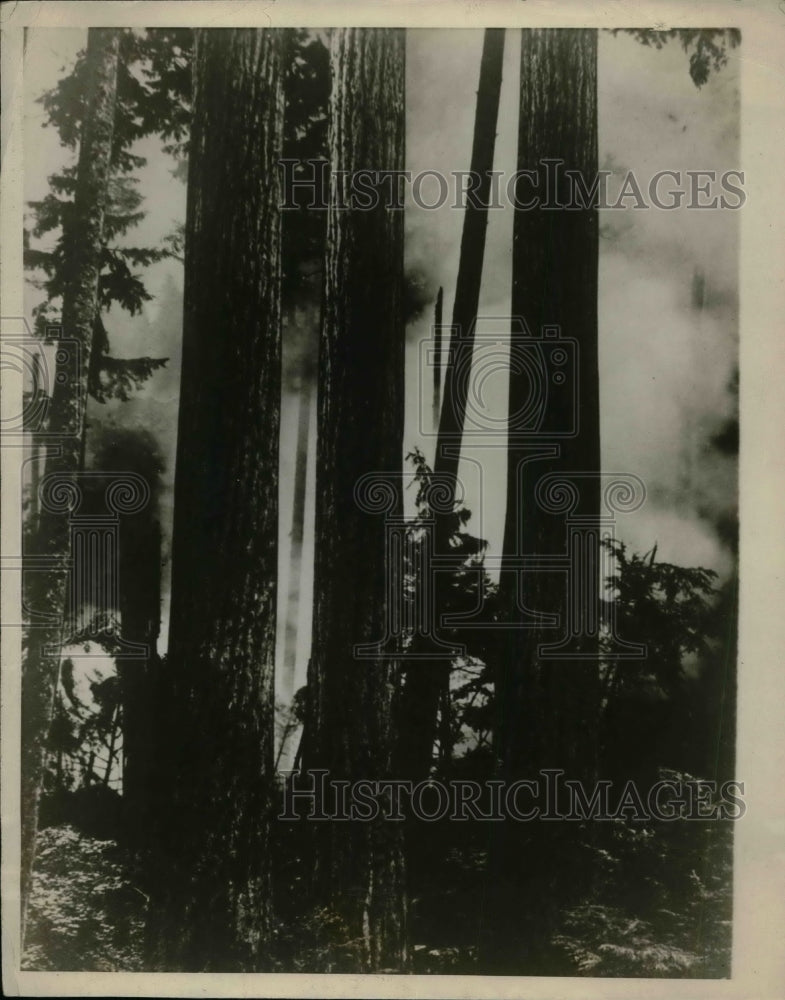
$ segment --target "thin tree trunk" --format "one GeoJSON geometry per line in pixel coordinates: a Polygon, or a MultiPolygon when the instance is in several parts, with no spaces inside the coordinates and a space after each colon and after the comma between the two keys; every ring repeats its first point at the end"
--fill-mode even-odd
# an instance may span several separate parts
{"type": "Polygon", "coordinates": [[[308,459],[308,446],[313,388],[309,376],[301,380],[296,451],[291,541],[290,578],[285,627],[285,636],[283,662],[284,678],[283,700],[288,704],[293,696],[297,656],[299,611],[302,585],[302,562],[306,495],[306,479],[308,459]]]}
{"type": "MultiPolygon", "coordinates": [[[[67,283],[63,298],[62,321],[64,339],[77,341],[79,352],[66,351],[59,359],[49,415],[49,432],[61,435],[45,462],[44,493],[33,551],[52,560],[52,569],[29,573],[25,591],[29,607],[55,615],[65,614],[70,540],[68,511],[63,503],[63,484],[79,471],[94,320],[98,308],[97,295],[115,116],[117,71],[120,30],[93,28],[88,30],[87,61],[87,84],[73,209],[66,229],[67,283]],[[47,480],[60,485],[47,492],[47,480]]],[[[56,688],[63,631],[61,623],[43,626],[30,623],[22,683],[21,903],[23,929],[35,849],[38,810],[44,762],[56,688]]]]}
{"type": "MultiPolygon", "coordinates": [[[[304,755],[305,768],[327,767],[331,781],[392,778],[393,707],[399,668],[393,657],[355,660],[354,644],[377,642],[385,637],[388,601],[385,515],[360,509],[354,491],[361,476],[380,472],[390,476],[388,513],[400,515],[404,388],[403,213],[380,204],[371,211],[341,210],[332,203],[328,223],[319,387],[319,430],[317,451],[313,654],[309,670],[309,708],[304,755]]],[[[329,969],[375,972],[406,967],[404,874],[399,824],[383,821],[314,824],[316,856],[315,885],[317,901],[339,915],[349,939],[358,944],[328,958],[329,969]]],[[[330,109],[330,148],[333,170],[402,170],[404,165],[405,33],[398,29],[336,29],[331,40],[332,91],[330,109]]]]}
{"type": "MultiPolygon", "coordinates": [[[[505,29],[486,29],[480,69],[470,169],[473,177],[478,179],[476,191],[468,200],[465,210],[450,342],[450,356],[444,380],[444,395],[439,418],[434,467],[434,472],[445,510],[454,504],[461,441],[464,429],[483,266],[501,85],[505,29]]],[[[449,701],[450,660],[415,662],[407,671],[403,713],[403,731],[400,751],[403,773],[415,781],[425,777],[430,769],[440,700],[449,701]]],[[[436,515],[434,546],[438,554],[449,554],[450,517],[436,515]]],[[[436,599],[437,615],[441,605],[437,589],[436,599]]],[[[436,306],[440,312],[441,297],[436,306]]]]}
{"type": "MultiPolygon", "coordinates": [[[[39,508],[39,491],[41,476],[41,464],[42,450],[40,434],[34,426],[30,433],[31,502],[30,511],[30,528],[31,534],[35,534],[38,528],[39,508]]],[[[42,370],[40,353],[35,352],[33,362],[33,390],[36,407],[45,395],[44,379],[42,370]]]]}
{"type": "Polygon", "coordinates": [[[119,721],[118,717],[119,711],[119,703],[113,710],[110,722],[110,735],[108,747],[108,757],[103,779],[102,783],[104,787],[108,787],[111,775],[112,765],[114,761],[116,752],[116,747],[119,725],[119,721]]]}
{"type": "Polygon", "coordinates": [[[85,772],[83,776],[82,787],[89,787],[92,783],[93,778],[96,777],[94,770],[94,766],[96,754],[94,750],[91,750],[85,772]]]}
{"type": "Polygon", "coordinates": [[[481,284],[484,256],[501,85],[505,30],[488,28],[485,33],[478,90],[470,171],[473,176],[479,178],[475,194],[468,199],[465,210],[452,322],[455,331],[453,377],[445,379],[443,404],[441,410],[434,470],[454,496],[459,459],[458,452],[464,427],[481,284]]]}
{"type": "Polygon", "coordinates": [[[258,971],[269,968],[271,932],[271,814],[274,790],[274,673],[278,514],[278,464],[280,393],[280,182],[278,164],[282,146],[282,33],[271,29],[207,29],[196,32],[194,100],[186,224],[183,352],[172,553],[172,601],[168,662],[164,678],[164,781],[160,791],[162,816],[160,868],[149,927],[152,962],[160,969],[191,971],[258,971]]]}
{"type": "Polygon", "coordinates": [[[433,378],[432,421],[433,433],[438,435],[441,405],[441,388],[442,366],[441,362],[443,330],[442,326],[443,318],[443,289],[440,285],[435,305],[434,320],[435,360],[433,378]]]}
{"type": "Polygon", "coordinates": [[[440,695],[439,718],[439,753],[440,761],[443,772],[447,770],[451,764],[454,745],[453,732],[452,728],[453,722],[452,703],[450,685],[450,674],[448,673],[447,682],[443,687],[440,695]]]}
{"type": "MultiPolygon", "coordinates": [[[[558,326],[561,337],[577,339],[577,355],[568,354],[567,386],[574,374],[580,407],[574,426],[574,393],[558,391],[552,378],[557,358],[545,351],[548,385],[542,387],[545,401],[542,436],[535,443],[557,443],[559,455],[530,461],[532,438],[521,434],[514,415],[532,409],[530,371],[523,365],[510,364],[508,474],[500,596],[510,630],[498,655],[496,755],[506,781],[535,777],[539,768],[564,768],[568,777],[584,778],[592,775],[598,705],[597,662],[541,659],[537,647],[560,640],[559,629],[528,624],[518,605],[518,580],[513,560],[519,554],[559,555],[567,552],[565,515],[545,512],[535,497],[536,482],[547,473],[578,474],[579,504],[574,513],[596,519],[599,513],[600,450],[597,307],[598,221],[595,209],[516,209],[514,218],[512,314],[525,320],[533,338],[540,338],[543,326],[558,326]],[[549,436],[548,430],[565,431],[577,425],[576,436],[549,436]]],[[[522,31],[518,170],[536,170],[545,158],[562,159],[559,201],[566,205],[570,192],[563,171],[576,170],[589,188],[597,175],[596,30],[543,29],[522,31]]],[[[560,900],[576,824],[516,824],[509,821],[499,827],[491,854],[492,906],[484,944],[485,958],[497,972],[543,972],[543,954],[560,900]]],[[[562,573],[526,572],[520,595],[527,609],[559,616],[564,626],[569,581],[562,573]]],[[[523,186],[517,200],[526,203],[532,191],[523,186]]]]}

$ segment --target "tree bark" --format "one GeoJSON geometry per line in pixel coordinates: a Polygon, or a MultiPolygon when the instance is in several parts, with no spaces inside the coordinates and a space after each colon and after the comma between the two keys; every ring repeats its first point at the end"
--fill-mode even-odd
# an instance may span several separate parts
{"type": "MultiPolygon", "coordinates": [[[[565,515],[546,512],[535,497],[536,482],[547,473],[578,474],[579,503],[574,513],[596,519],[599,514],[600,443],[597,304],[598,284],[598,217],[595,209],[544,208],[541,203],[533,209],[516,208],[514,219],[512,314],[524,319],[534,340],[540,339],[543,326],[559,326],[560,336],[578,340],[574,369],[579,401],[577,432],[572,438],[548,433],[570,429],[576,400],[571,392],[559,393],[552,382],[551,355],[545,352],[547,385],[534,387],[544,391],[543,429],[535,444],[556,444],[559,454],[532,461],[532,439],[518,433],[515,416],[530,409],[533,391],[528,368],[511,363],[509,386],[510,431],[507,472],[507,498],[500,594],[509,629],[498,653],[496,751],[503,779],[536,778],[539,768],[564,768],[570,778],[591,776],[597,707],[597,663],[591,661],[542,659],[537,647],[560,640],[560,629],[531,623],[521,608],[558,616],[564,627],[569,579],[562,572],[525,572],[520,589],[513,560],[520,554],[559,555],[567,552],[565,515]]],[[[597,175],[596,30],[543,29],[522,31],[518,170],[537,170],[548,157],[563,161],[553,197],[567,205],[571,193],[565,170],[577,171],[589,188],[597,175]]],[[[491,852],[492,916],[484,946],[485,956],[497,972],[543,972],[543,952],[560,900],[559,894],[576,823],[519,824],[501,823],[491,852]]],[[[521,205],[531,198],[530,181],[523,179],[517,197],[521,205]]]]}
{"type": "Polygon", "coordinates": [[[161,865],[149,928],[153,963],[160,969],[190,971],[259,971],[268,968],[272,927],[270,838],[273,795],[273,682],[276,624],[279,417],[280,409],[280,181],[278,165],[282,146],[282,33],[271,29],[208,29],[197,31],[186,228],[183,353],[176,470],[171,621],[164,695],[165,780],[161,790],[161,865]]]}
{"type": "MultiPolygon", "coordinates": [[[[360,509],[354,491],[361,476],[380,472],[389,476],[388,514],[400,514],[404,387],[403,212],[380,204],[371,211],[337,208],[334,190],[328,220],[323,317],[319,366],[319,429],[317,450],[313,651],[309,672],[309,706],[304,753],[305,769],[327,768],[330,780],[380,780],[392,776],[393,706],[398,680],[398,663],[390,656],[358,660],[353,655],[354,644],[377,642],[385,637],[388,602],[385,516],[360,509]]],[[[351,945],[327,959],[330,971],[402,970],[406,965],[404,876],[399,823],[384,822],[314,823],[316,900],[339,916],[351,945]]],[[[331,40],[332,87],[329,136],[332,170],[402,170],[404,165],[405,33],[398,29],[336,29],[331,40]]]]}
{"type": "MultiPolygon", "coordinates": [[[[58,351],[57,370],[49,413],[48,432],[60,435],[46,458],[42,502],[32,553],[49,558],[49,569],[28,572],[25,587],[27,608],[51,616],[65,615],[70,541],[67,493],[77,494],[75,475],[79,472],[94,321],[98,308],[97,295],[114,126],[120,30],[92,28],[88,32],[86,64],[87,83],[73,209],[66,228],[67,279],[62,311],[63,338],[77,342],[78,351],[58,351]],[[57,487],[47,492],[47,483],[57,480],[57,487]],[[66,485],[73,476],[73,487],[66,485]]],[[[38,810],[45,755],[57,683],[63,628],[61,621],[44,624],[29,620],[22,684],[21,899],[23,928],[35,850],[38,810]]]]}

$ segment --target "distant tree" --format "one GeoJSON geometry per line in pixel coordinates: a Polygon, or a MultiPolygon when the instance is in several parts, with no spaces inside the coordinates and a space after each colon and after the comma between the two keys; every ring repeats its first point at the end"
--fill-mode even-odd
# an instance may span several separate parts
{"type": "MultiPolygon", "coordinates": [[[[288,29],[286,33],[286,73],[284,85],[286,111],[284,127],[284,157],[300,162],[294,166],[295,178],[311,177],[315,168],[312,161],[326,162],[328,155],[328,104],[330,88],[329,52],[320,34],[304,29],[288,29]]],[[[321,265],[325,238],[326,212],[321,208],[308,208],[312,198],[307,188],[296,188],[290,195],[298,208],[284,212],[282,227],[282,298],[284,302],[296,301],[304,292],[307,296],[312,282],[308,279],[318,272],[321,265]]]]}
{"type": "MultiPolygon", "coordinates": [[[[62,324],[68,338],[77,342],[80,353],[71,352],[59,366],[50,408],[49,424],[63,435],[57,448],[46,458],[46,475],[67,483],[78,472],[81,462],[87,384],[98,299],[105,215],[108,199],[116,101],[116,86],[120,33],[116,30],[88,29],[85,110],[74,189],[73,208],[64,233],[68,265],[62,290],[62,324]]],[[[22,682],[22,850],[21,883],[23,925],[34,854],[40,788],[63,635],[59,624],[29,628],[22,682]]],[[[70,546],[68,515],[56,503],[43,504],[34,552],[50,557],[52,568],[31,575],[32,606],[58,616],[65,612],[67,583],[66,566],[70,546]]]]}
{"type": "MultiPolygon", "coordinates": [[[[141,196],[136,189],[138,171],[144,167],[146,159],[130,151],[138,140],[155,133],[163,138],[165,151],[177,156],[185,155],[189,117],[191,29],[149,29],[142,33],[126,28],[119,35],[115,113],[99,273],[99,287],[87,386],[89,394],[100,403],[112,397],[125,399],[167,361],[159,358],[118,358],[112,355],[105,314],[114,303],[134,316],[150,298],[139,270],[177,254],[177,243],[173,238],[156,247],[133,247],[125,237],[144,217],[141,196]]],[[[31,202],[32,225],[25,233],[25,263],[34,285],[45,293],[45,298],[33,311],[36,331],[44,340],[52,337],[51,327],[59,327],[62,298],[72,264],[67,235],[67,221],[73,210],[77,168],[66,166],[49,177],[50,191],[42,200],[31,202]],[[55,234],[54,245],[46,250],[33,245],[33,240],[55,234]]],[[[74,69],[39,99],[47,116],[43,126],[56,129],[65,150],[76,148],[85,111],[85,90],[88,65],[85,52],[79,53],[74,69]]]]}
{"type": "MultiPolygon", "coordinates": [[[[111,356],[103,314],[114,302],[134,315],[149,297],[140,276],[131,269],[148,265],[169,256],[169,248],[133,248],[118,242],[143,216],[133,174],[145,161],[129,151],[136,139],[158,131],[175,151],[182,142],[188,109],[185,97],[190,32],[179,29],[141,33],[128,30],[89,29],[87,50],[78,55],[74,70],[41,98],[46,114],[45,126],[55,127],[65,149],[79,149],[76,167],[67,166],[50,177],[50,194],[32,205],[34,220],[31,232],[25,232],[25,262],[46,297],[34,310],[36,333],[47,341],[61,336],[78,341],[79,351],[59,365],[48,415],[48,430],[63,435],[61,444],[45,460],[45,475],[70,476],[84,465],[87,397],[103,402],[110,397],[124,399],[166,361],[147,357],[121,360],[111,356]],[[56,233],[52,249],[33,247],[31,239],[56,233]]],[[[36,626],[27,629],[23,691],[23,840],[22,895],[24,913],[33,854],[38,790],[59,658],[53,652],[65,637],[59,629],[36,626]]],[[[44,510],[28,530],[26,554],[49,556],[62,564],[50,571],[25,574],[26,607],[56,615],[64,607],[67,583],[65,564],[69,549],[67,517],[44,510]]],[[[36,446],[34,485],[39,487],[39,450],[36,446]]],[[[38,496],[31,508],[38,514],[38,496]]]]}
{"type": "MultiPolygon", "coordinates": [[[[434,465],[434,472],[443,500],[434,524],[434,549],[440,554],[450,554],[455,525],[450,509],[455,500],[461,440],[464,429],[481,286],[501,85],[505,29],[485,29],[478,85],[470,168],[477,187],[466,199],[452,322],[450,357],[445,373],[443,401],[439,413],[434,465]]],[[[402,716],[402,774],[417,780],[427,776],[440,702],[443,714],[449,710],[450,660],[417,661],[406,672],[405,707],[402,716]]],[[[436,587],[436,615],[442,615],[441,576],[432,581],[436,587]]],[[[441,292],[436,311],[441,313],[441,292]]],[[[436,337],[441,341],[441,323],[436,337]]]]}
{"type": "Polygon", "coordinates": [[[480,294],[489,208],[491,197],[491,184],[502,77],[505,31],[501,29],[485,29],[480,67],[470,170],[477,182],[475,191],[467,197],[464,218],[452,321],[454,339],[451,345],[454,356],[447,368],[440,416],[434,468],[437,477],[454,496],[461,439],[464,428],[470,381],[471,364],[480,294]]]}
{"type": "MultiPolygon", "coordinates": [[[[326,228],[326,212],[320,208],[309,208],[310,200],[302,188],[294,189],[293,198],[298,207],[282,214],[282,290],[284,386],[299,395],[299,404],[291,535],[290,582],[286,609],[282,688],[286,700],[293,694],[299,637],[299,612],[301,601],[307,470],[312,406],[316,393],[316,356],[318,351],[319,319],[322,284],[321,270],[326,228]]],[[[294,167],[295,176],[314,170],[313,161],[327,162],[327,131],[330,82],[329,55],[326,45],[318,34],[304,29],[289,29],[286,36],[287,52],[285,85],[284,156],[300,163],[294,167]]]]}
{"type": "Polygon", "coordinates": [[[438,291],[434,309],[434,363],[432,409],[432,428],[434,435],[438,433],[441,408],[442,356],[443,330],[442,324],[443,316],[443,287],[440,286],[438,291]]]}

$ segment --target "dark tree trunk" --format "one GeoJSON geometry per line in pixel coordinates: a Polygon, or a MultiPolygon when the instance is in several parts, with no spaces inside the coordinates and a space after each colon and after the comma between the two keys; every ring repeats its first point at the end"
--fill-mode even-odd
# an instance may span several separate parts
{"type": "Polygon", "coordinates": [[[117,740],[119,733],[120,726],[119,709],[119,704],[117,704],[112,711],[109,724],[109,738],[107,750],[107,760],[102,785],[108,788],[111,777],[111,773],[117,750],[117,740]]]}
{"type": "Polygon", "coordinates": [[[148,849],[152,818],[151,792],[156,768],[154,718],[160,660],[157,653],[157,642],[160,630],[161,570],[161,528],[155,517],[141,514],[120,523],[120,601],[121,635],[125,644],[147,649],[147,654],[117,658],[122,714],[122,760],[123,834],[130,847],[139,850],[148,849]]]}
{"type": "Polygon", "coordinates": [[[500,95],[505,29],[486,29],[480,70],[470,170],[473,176],[479,178],[475,194],[469,197],[465,210],[452,322],[453,329],[454,359],[452,375],[445,378],[443,403],[441,409],[434,471],[454,496],[459,459],[460,444],[464,428],[474,342],[483,266],[500,95]]]}
{"type": "Polygon", "coordinates": [[[271,826],[274,728],[273,711],[278,514],[278,461],[280,394],[280,182],[278,164],[282,145],[281,32],[267,29],[208,29],[197,31],[186,229],[183,356],[176,469],[171,622],[162,725],[167,742],[167,765],[160,806],[164,816],[159,877],[149,929],[153,962],[161,969],[192,971],[256,971],[268,968],[271,927],[271,826]]]}
{"type": "MultiPolygon", "coordinates": [[[[598,220],[595,208],[571,210],[535,208],[514,211],[512,316],[524,318],[532,338],[540,338],[543,326],[559,326],[561,336],[578,340],[574,371],[579,401],[577,432],[572,438],[548,435],[572,427],[574,396],[554,388],[551,354],[545,352],[547,384],[544,388],[543,432],[533,442],[516,423],[516,415],[531,409],[533,391],[528,368],[510,364],[508,484],[500,596],[510,630],[499,650],[495,697],[498,707],[497,754],[505,780],[535,777],[540,768],[562,768],[575,779],[592,777],[597,716],[597,664],[591,661],[542,659],[538,646],[560,640],[561,629],[531,624],[518,602],[529,610],[558,616],[564,628],[569,579],[562,572],[525,572],[520,589],[513,560],[519,554],[558,555],[567,553],[566,515],[545,512],[534,495],[539,477],[558,473],[573,479],[581,497],[574,513],[596,520],[599,514],[600,447],[597,307],[598,220]],[[533,445],[555,445],[559,454],[530,461],[533,445]]],[[[571,193],[563,171],[576,170],[589,188],[597,175],[596,30],[543,29],[522,31],[518,170],[536,170],[547,157],[564,160],[556,194],[563,205],[571,193]]],[[[491,877],[495,890],[485,954],[499,972],[542,972],[543,948],[560,902],[559,887],[570,879],[569,860],[576,823],[518,824],[508,821],[498,831],[492,854],[491,877]]],[[[532,196],[525,180],[517,196],[522,205],[532,196]]]]}
{"type": "MultiPolygon", "coordinates": [[[[62,484],[47,491],[47,482],[61,484],[73,480],[73,493],[77,491],[75,476],[79,472],[94,321],[98,309],[97,294],[115,115],[119,30],[94,28],[88,30],[87,81],[74,204],[66,230],[67,274],[62,313],[63,338],[78,342],[78,351],[58,352],[57,371],[49,414],[48,432],[62,435],[46,460],[42,502],[33,552],[52,561],[50,570],[30,572],[26,581],[26,603],[34,611],[56,616],[65,613],[70,539],[68,511],[62,484]]],[[[45,754],[56,689],[63,632],[61,624],[43,626],[30,622],[22,685],[21,897],[23,926],[34,856],[38,809],[45,754]]]]}
{"type": "Polygon", "coordinates": [[[442,369],[441,359],[443,330],[442,326],[443,314],[443,288],[440,287],[437,296],[434,313],[434,347],[435,361],[433,379],[432,420],[433,434],[438,435],[438,430],[440,418],[442,369]]]}
{"type": "MultiPolygon", "coordinates": [[[[37,533],[40,504],[39,499],[39,491],[41,476],[42,442],[41,435],[33,426],[30,430],[30,500],[29,523],[31,534],[37,533]]],[[[33,388],[34,398],[36,402],[45,400],[46,395],[40,353],[35,353],[33,360],[33,388]]]]}
{"type": "MultiPolygon", "coordinates": [[[[506,517],[500,590],[511,624],[522,624],[526,618],[515,608],[518,582],[509,562],[517,553],[554,555],[566,553],[565,515],[546,512],[535,496],[536,483],[546,474],[578,475],[579,505],[575,513],[596,519],[599,514],[600,443],[597,304],[598,286],[598,217],[595,208],[519,210],[514,213],[512,315],[523,317],[533,337],[538,338],[544,326],[559,327],[561,337],[578,340],[575,372],[578,396],[548,387],[543,433],[536,443],[556,443],[560,454],[526,463],[531,456],[531,440],[518,435],[514,416],[510,420],[506,517]],[[576,404],[579,408],[575,437],[551,437],[549,430],[570,428],[576,404]]],[[[521,63],[521,99],[518,169],[535,169],[546,157],[563,159],[561,171],[576,170],[590,186],[597,173],[596,34],[595,30],[544,29],[523,32],[521,63]]],[[[513,769],[529,766],[542,756],[549,767],[573,765],[586,748],[581,743],[575,717],[554,713],[560,696],[567,695],[582,671],[580,664],[541,661],[535,653],[539,644],[556,642],[562,635],[557,627],[519,628],[516,633],[516,652],[502,678],[505,725],[499,733],[503,758],[513,769]],[[546,701],[537,705],[532,696],[536,691],[546,701]]],[[[526,608],[552,614],[564,614],[567,588],[562,572],[528,572],[523,575],[522,598],[526,608]]],[[[528,372],[511,364],[509,411],[514,415],[530,406],[532,388],[528,372]]],[[[562,182],[559,191],[561,203],[569,202],[569,186],[562,182]]],[[[524,203],[530,195],[525,186],[519,198],[524,203]]]]}
{"type": "MultiPolygon", "coordinates": [[[[380,204],[370,211],[336,209],[334,201],[328,216],[324,306],[319,368],[319,430],[317,451],[313,654],[309,670],[309,707],[304,754],[305,768],[327,768],[331,781],[392,778],[393,710],[399,670],[394,655],[362,660],[354,657],[354,644],[379,642],[385,637],[388,603],[385,515],[360,508],[354,491],[361,477],[377,472],[389,477],[388,513],[400,516],[404,388],[403,213],[380,204]]],[[[318,902],[336,912],[354,945],[327,959],[332,971],[400,970],[406,966],[404,877],[399,824],[384,821],[314,824],[316,847],[315,889],[318,902]]],[[[337,29],[331,40],[332,91],[330,109],[330,149],[333,170],[402,170],[404,165],[405,33],[397,29],[337,29]]]]}
{"type": "MultiPolygon", "coordinates": [[[[501,85],[505,29],[486,29],[481,61],[470,169],[473,177],[479,179],[475,193],[469,197],[465,210],[450,342],[450,356],[444,380],[444,395],[440,410],[435,456],[434,473],[446,510],[454,503],[461,442],[464,429],[483,266],[501,85]]],[[[448,707],[451,664],[449,660],[415,662],[407,671],[403,711],[403,732],[400,752],[403,775],[417,781],[428,775],[431,765],[440,702],[448,707]]],[[[435,549],[437,553],[449,553],[450,517],[437,516],[435,526],[435,549]]],[[[437,590],[436,601],[437,615],[441,604],[437,590]]],[[[441,313],[441,290],[436,310],[441,313]]],[[[434,389],[434,412],[438,391],[434,389]]],[[[434,582],[438,585],[444,581],[441,576],[434,582]]],[[[441,344],[441,330],[437,336],[441,344]]]]}

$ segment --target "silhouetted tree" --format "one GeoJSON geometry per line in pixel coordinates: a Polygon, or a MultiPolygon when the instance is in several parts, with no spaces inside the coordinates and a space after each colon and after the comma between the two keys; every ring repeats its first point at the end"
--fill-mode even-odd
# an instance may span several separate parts
{"type": "MultiPolygon", "coordinates": [[[[389,514],[399,510],[404,398],[403,213],[380,202],[370,211],[337,208],[334,189],[328,219],[322,331],[319,367],[319,411],[317,456],[313,654],[309,671],[309,707],[303,758],[306,769],[327,768],[331,780],[381,779],[392,776],[393,704],[399,673],[394,655],[358,661],[354,656],[354,644],[380,642],[385,636],[391,594],[388,589],[385,516],[360,509],[355,494],[360,478],[369,473],[389,473],[389,514]]],[[[338,915],[355,947],[329,957],[329,968],[371,972],[406,966],[404,874],[399,825],[383,821],[315,824],[316,902],[338,915]]],[[[332,84],[329,141],[332,169],[353,175],[358,170],[403,170],[404,161],[404,31],[390,29],[336,29],[331,38],[332,84]]]]}
{"type": "Polygon", "coordinates": [[[121,640],[112,652],[116,653],[119,701],[122,724],[122,788],[124,823],[121,832],[124,840],[138,849],[148,845],[152,804],[150,800],[156,767],[154,722],[157,712],[160,662],[156,647],[160,629],[161,576],[162,565],[160,512],[158,508],[163,460],[156,440],[148,430],[106,424],[93,427],[90,468],[100,474],[94,478],[99,482],[113,473],[129,472],[142,478],[149,488],[150,500],[140,511],[121,519],[118,528],[119,577],[117,590],[121,640]]]}
{"type": "MultiPolygon", "coordinates": [[[[434,549],[439,554],[450,554],[454,525],[450,509],[455,500],[457,474],[462,436],[464,429],[482,276],[501,85],[505,30],[485,29],[480,68],[470,169],[476,189],[467,195],[452,320],[449,360],[445,372],[443,401],[440,407],[434,465],[434,475],[442,500],[435,518],[434,549]]],[[[450,660],[416,661],[406,672],[400,755],[401,774],[416,780],[423,779],[429,772],[440,704],[445,712],[449,710],[450,660]]],[[[441,574],[431,582],[436,588],[436,615],[442,614],[441,574]]],[[[439,317],[436,339],[441,348],[441,321],[439,317]]],[[[437,314],[441,314],[441,289],[437,304],[437,314]]]]}
{"type": "Polygon", "coordinates": [[[270,848],[274,729],[273,703],[278,517],[278,451],[280,396],[280,186],[277,162],[282,152],[282,32],[262,29],[208,29],[197,31],[185,249],[184,331],[172,553],[172,606],[161,725],[164,763],[161,802],[160,858],[149,931],[152,956],[158,969],[256,971],[268,966],[271,929],[270,848]]]}
{"type": "MultiPolygon", "coordinates": [[[[558,617],[564,626],[568,590],[561,573],[528,572],[522,575],[513,562],[520,554],[555,555],[566,551],[566,516],[545,511],[535,496],[536,482],[546,474],[578,475],[579,505],[574,512],[596,520],[599,515],[600,442],[597,309],[598,219],[593,206],[554,211],[540,205],[526,209],[530,194],[523,174],[519,179],[514,216],[512,314],[525,322],[532,337],[539,340],[546,325],[577,341],[577,352],[567,358],[565,386],[578,385],[578,393],[560,390],[551,370],[555,360],[547,344],[543,346],[542,384],[532,387],[530,366],[516,362],[514,330],[509,380],[509,440],[507,458],[507,501],[499,598],[508,630],[497,654],[497,754],[503,778],[509,781],[535,774],[540,767],[563,767],[574,777],[592,775],[593,729],[597,719],[596,662],[540,659],[538,647],[561,637],[553,628],[533,623],[520,608],[558,617]],[[532,457],[532,438],[524,421],[539,393],[543,397],[539,446],[553,445],[550,455],[532,457]]],[[[554,197],[563,205],[570,204],[569,170],[590,185],[598,173],[596,30],[541,29],[522,31],[518,170],[538,170],[545,159],[562,160],[554,197]]],[[[491,876],[493,891],[485,954],[499,972],[537,972],[540,948],[560,903],[554,885],[564,823],[556,830],[529,823],[525,831],[508,822],[500,825],[492,851],[491,876]]]]}

